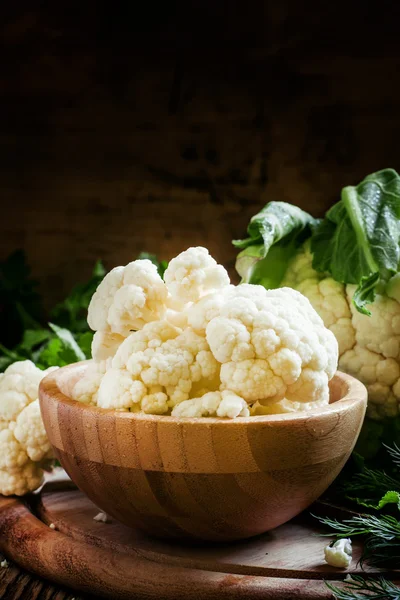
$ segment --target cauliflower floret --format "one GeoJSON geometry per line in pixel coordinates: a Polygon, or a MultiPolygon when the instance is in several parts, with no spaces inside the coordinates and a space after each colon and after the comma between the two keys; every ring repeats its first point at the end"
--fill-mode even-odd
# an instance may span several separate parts
{"type": "Polygon", "coordinates": [[[111,332],[126,337],[134,330],[140,330],[146,323],[163,318],[167,309],[166,304],[168,292],[167,287],[158,273],[157,268],[149,259],[133,261],[124,267],[117,267],[108,273],[98,287],[91,300],[88,311],[88,325],[95,331],[111,332]]]}
{"type": "Polygon", "coordinates": [[[229,362],[222,365],[221,370],[221,385],[222,389],[228,389],[233,391],[251,403],[258,400],[262,401],[270,399],[271,401],[281,399],[285,396],[286,387],[281,377],[274,374],[267,362],[261,359],[253,359],[237,362],[229,362]]]}
{"type": "Polygon", "coordinates": [[[345,286],[330,277],[325,277],[315,271],[312,267],[312,256],[308,243],[302,252],[296,255],[290,264],[282,284],[297,290],[309,299],[313,307],[323,320],[325,326],[333,332],[338,341],[340,354],[352,348],[355,342],[355,331],[352,321],[352,316],[348,299],[347,300],[345,286]]]}
{"type": "Polygon", "coordinates": [[[31,460],[38,462],[51,455],[51,446],[46,433],[42,419],[40,409],[39,400],[35,400],[21,411],[17,418],[15,427],[13,432],[15,437],[24,449],[31,460]]]}
{"type": "Polygon", "coordinates": [[[140,380],[135,380],[127,370],[123,369],[115,369],[111,368],[104,376],[102,380],[98,395],[97,405],[103,408],[126,409],[130,409],[136,404],[140,404],[147,392],[146,386],[140,380]]]}
{"type": "Polygon", "coordinates": [[[262,404],[269,402],[277,402],[285,398],[291,401],[328,403],[329,399],[328,382],[336,371],[338,352],[337,343],[332,333],[324,327],[322,320],[315,312],[308,300],[296,291],[286,288],[278,290],[266,290],[260,286],[242,286],[227,291],[222,302],[217,297],[212,308],[212,298],[208,299],[207,311],[202,311],[202,317],[197,321],[198,313],[195,306],[189,310],[189,322],[197,322],[206,327],[206,338],[213,354],[221,363],[221,388],[234,391],[250,403],[258,401],[262,404]],[[210,319],[207,324],[207,314],[210,319]]]}
{"type": "Polygon", "coordinates": [[[150,389],[150,394],[146,395],[143,399],[141,404],[143,412],[150,414],[163,414],[167,413],[170,409],[168,402],[168,397],[166,393],[159,391],[153,391],[150,389]]]}
{"type": "Polygon", "coordinates": [[[276,402],[268,403],[264,405],[258,402],[252,405],[251,410],[251,415],[254,416],[264,415],[281,414],[293,412],[303,412],[310,413],[328,406],[325,397],[322,400],[314,402],[303,402],[291,401],[286,399],[276,402]]]}
{"type": "Polygon", "coordinates": [[[141,330],[130,335],[119,348],[112,362],[112,367],[103,378],[98,392],[98,404],[103,407],[113,407],[129,409],[140,407],[144,412],[164,414],[177,404],[189,398],[193,385],[210,388],[219,386],[219,364],[210,350],[206,340],[189,328],[183,331],[164,320],[148,324],[141,330]]]}
{"type": "Polygon", "coordinates": [[[22,446],[15,437],[12,430],[10,428],[0,431],[0,470],[7,470],[10,472],[18,472],[22,466],[28,462],[28,455],[22,446]]]}
{"type": "MultiPolygon", "coordinates": [[[[84,391],[74,390],[75,398],[96,403],[101,407],[161,414],[181,414],[216,414],[220,416],[235,416],[249,414],[248,403],[279,405],[279,411],[293,410],[297,403],[322,405],[329,401],[328,384],[337,367],[337,342],[306,298],[293,289],[266,290],[261,286],[243,284],[237,287],[230,285],[228,274],[209,254],[205,248],[190,248],[171,261],[164,275],[166,284],[164,291],[162,318],[157,318],[154,311],[148,323],[140,322],[137,331],[130,333],[137,304],[122,319],[126,329],[117,328],[112,321],[117,298],[126,283],[124,269],[114,269],[99,287],[91,303],[94,317],[89,319],[92,328],[98,329],[93,344],[93,355],[96,360],[107,359],[110,363],[104,376],[78,383],[84,391]],[[127,336],[122,344],[120,336],[127,336]],[[165,298],[166,289],[170,295],[165,298]]],[[[128,267],[144,261],[137,261],[128,267]]]]}
{"type": "Polygon", "coordinates": [[[43,483],[43,470],[35,463],[31,461],[27,461],[19,470],[13,471],[0,469],[0,493],[6,496],[13,495],[21,496],[38,488],[43,483]]]}
{"type": "Polygon", "coordinates": [[[326,546],[324,550],[325,558],[326,562],[331,566],[339,568],[347,568],[350,566],[352,558],[352,544],[351,539],[347,538],[343,538],[335,542],[331,545],[326,546]]]}
{"type": "Polygon", "coordinates": [[[27,360],[14,363],[7,368],[0,380],[0,419],[5,420],[15,420],[22,409],[33,401],[38,398],[38,386],[46,373],[37,368],[31,361],[27,360]]]}
{"type": "Polygon", "coordinates": [[[249,416],[250,412],[247,404],[245,400],[231,391],[226,390],[222,392],[209,392],[200,397],[187,400],[175,406],[172,412],[172,416],[177,417],[198,417],[213,416],[233,418],[240,416],[249,416]]]}
{"type": "Polygon", "coordinates": [[[47,438],[41,417],[38,396],[38,387],[40,382],[47,374],[56,368],[51,368],[44,371],[37,369],[31,361],[22,361],[10,365],[0,379],[0,494],[7,495],[15,494],[20,495],[33,490],[41,484],[43,473],[41,461],[52,458],[51,447],[47,438]]]}
{"type": "Polygon", "coordinates": [[[113,357],[115,354],[118,348],[124,340],[125,338],[118,334],[108,332],[100,331],[96,331],[93,337],[91,349],[93,358],[95,362],[101,362],[113,357]]]}
{"type": "Polygon", "coordinates": [[[111,363],[111,358],[97,363],[93,362],[89,364],[82,377],[77,380],[70,388],[68,379],[66,382],[68,389],[65,390],[61,382],[60,387],[61,391],[76,401],[90,405],[96,405],[98,401],[98,392],[102,379],[111,363]]]}
{"type": "Polygon", "coordinates": [[[230,282],[229,277],[223,266],[218,264],[209,254],[208,249],[201,247],[191,247],[171,260],[164,274],[164,278],[172,298],[183,304],[196,301],[201,297],[211,292],[228,286],[230,282]]]}

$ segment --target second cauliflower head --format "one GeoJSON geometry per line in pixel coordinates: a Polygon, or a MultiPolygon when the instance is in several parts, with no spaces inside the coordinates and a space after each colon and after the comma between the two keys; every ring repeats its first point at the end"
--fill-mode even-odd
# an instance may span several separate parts
{"type": "Polygon", "coordinates": [[[339,368],[356,377],[367,386],[369,401],[367,411],[368,417],[378,420],[388,417],[394,417],[400,414],[400,303],[384,294],[377,294],[374,303],[369,306],[370,316],[358,312],[352,301],[356,286],[338,283],[332,278],[316,272],[312,267],[312,257],[308,243],[304,248],[290,263],[282,284],[296,289],[309,298],[310,302],[321,316],[325,324],[335,335],[339,344],[339,368]]]}

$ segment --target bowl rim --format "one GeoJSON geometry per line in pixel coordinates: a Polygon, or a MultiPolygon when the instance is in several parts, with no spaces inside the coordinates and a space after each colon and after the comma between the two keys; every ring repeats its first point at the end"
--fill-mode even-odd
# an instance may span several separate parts
{"type": "Polygon", "coordinates": [[[262,424],[281,424],[285,422],[297,422],[308,421],[315,418],[319,419],[342,412],[346,412],[362,402],[366,409],[368,392],[364,384],[354,377],[338,370],[331,380],[338,379],[346,385],[346,392],[343,397],[323,407],[314,409],[308,412],[299,411],[288,413],[231,418],[211,417],[173,417],[169,415],[158,415],[136,412],[118,411],[114,409],[106,409],[92,405],[88,405],[72,399],[61,391],[58,381],[68,371],[75,371],[89,365],[93,361],[87,360],[71,364],[57,369],[49,373],[41,382],[39,388],[39,398],[41,403],[44,396],[51,397],[56,402],[81,411],[104,416],[111,415],[115,418],[158,423],[205,425],[229,427],[241,425],[262,424]]]}

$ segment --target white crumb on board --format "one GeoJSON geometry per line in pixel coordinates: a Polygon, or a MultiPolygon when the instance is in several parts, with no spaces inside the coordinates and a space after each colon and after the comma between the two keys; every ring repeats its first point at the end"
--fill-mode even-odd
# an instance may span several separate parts
{"type": "Polygon", "coordinates": [[[0,567],[3,568],[7,568],[9,565],[8,561],[5,558],[4,560],[0,562],[0,567]]]}
{"type": "Polygon", "coordinates": [[[93,520],[97,522],[108,523],[109,521],[109,519],[106,513],[102,512],[100,512],[95,516],[94,515],[93,520]]]}
{"type": "Polygon", "coordinates": [[[53,523],[52,522],[49,526],[50,529],[55,530],[56,528],[55,524],[53,523]]]}

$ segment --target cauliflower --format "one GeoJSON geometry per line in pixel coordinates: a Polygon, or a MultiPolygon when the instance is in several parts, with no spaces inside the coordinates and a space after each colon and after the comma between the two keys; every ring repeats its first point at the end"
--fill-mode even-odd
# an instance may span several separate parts
{"type": "Polygon", "coordinates": [[[200,297],[206,294],[228,286],[230,282],[229,277],[225,269],[222,265],[218,265],[214,258],[211,257],[207,249],[202,247],[192,247],[177,256],[171,260],[164,274],[165,281],[172,298],[183,303],[193,302],[197,301],[200,297]]]}
{"type": "Polygon", "coordinates": [[[112,367],[103,378],[98,393],[98,405],[104,408],[137,409],[156,414],[164,414],[177,404],[188,399],[194,383],[200,384],[204,387],[218,386],[219,364],[211,352],[204,336],[199,335],[189,328],[182,330],[165,321],[156,321],[146,325],[142,330],[131,334],[121,345],[112,361],[112,367]]]}
{"type": "Polygon", "coordinates": [[[397,417],[400,413],[400,304],[395,300],[379,293],[370,307],[371,316],[360,313],[352,302],[356,286],[340,284],[329,277],[325,277],[312,269],[312,255],[307,244],[302,251],[296,255],[289,265],[282,284],[296,289],[308,298],[315,309],[322,317],[326,326],[335,334],[339,345],[339,368],[356,377],[367,386],[369,399],[366,415],[375,420],[381,420],[386,417],[397,417]]]}
{"type": "Polygon", "coordinates": [[[167,287],[158,273],[157,268],[149,259],[135,260],[124,267],[117,267],[111,270],[103,279],[92,298],[88,310],[88,325],[95,331],[108,332],[126,337],[134,330],[140,329],[147,323],[162,318],[167,308],[166,303],[168,292],[167,287]]]}
{"type": "Polygon", "coordinates": [[[326,562],[331,566],[338,568],[347,568],[350,566],[352,558],[352,544],[351,539],[347,538],[343,538],[325,547],[324,551],[325,557],[326,562]]]}
{"type": "Polygon", "coordinates": [[[27,360],[27,361],[16,362],[9,366],[3,375],[0,380],[0,419],[7,421],[15,420],[19,413],[29,404],[38,397],[38,387],[44,372],[38,369],[32,362],[27,360]]]}
{"type": "Polygon", "coordinates": [[[114,356],[118,348],[125,338],[121,335],[105,331],[95,331],[93,338],[91,348],[93,358],[96,362],[100,363],[114,356]]]}
{"type": "Polygon", "coordinates": [[[341,190],[340,200],[331,207],[322,219],[317,220],[296,206],[282,202],[270,202],[248,223],[248,238],[232,242],[241,250],[237,257],[236,268],[244,283],[260,284],[267,288],[291,287],[307,297],[328,328],[337,338],[339,346],[339,368],[360,380],[368,389],[367,416],[357,450],[366,457],[374,455],[379,450],[381,438],[387,445],[397,441],[400,416],[400,175],[392,169],[385,169],[369,175],[357,185],[346,186],[341,190]]]}
{"type": "Polygon", "coordinates": [[[227,390],[220,392],[218,391],[205,393],[203,396],[184,401],[174,407],[172,414],[173,417],[198,417],[213,416],[234,418],[240,416],[249,416],[250,412],[247,404],[245,400],[239,396],[227,390]]]}
{"type": "MultiPolygon", "coordinates": [[[[231,390],[251,404],[257,401],[261,404],[275,403],[285,399],[291,401],[329,403],[328,383],[337,368],[337,343],[332,333],[327,330],[309,303],[301,294],[288,289],[266,291],[262,286],[244,285],[228,289],[224,292],[207,297],[191,307],[188,312],[188,321],[199,333],[203,332],[214,356],[222,364],[220,373],[221,390],[231,390]]],[[[287,404],[281,404],[282,411],[287,404]]]]}
{"type": "Polygon", "coordinates": [[[88,324],[95,333],[92,345],[92,356],[95,361],[100,362],[114,356],[120,344],[134,331],[140,330],[148,323],[165,319],[173,325],[182,328],[186,325],[185,305],[198,299],[203,295],[229,285],[229,278],[226,270],[213,259],[204,247],[192,247],[171,260],[164,274],[165,282],[161,278],[155,265],[148,259],[135,260],[124,267],[116,267],[106,275],[98,287],[90,302],[88,312],[88,324]]]}
{"type": "Polygon", "coordinates": [[[7,495],[22,495],[37,488],[41,484],[43,477],[43,467],[48,460],[52,458],[51,447],[46,434],[40,412],[38,397],[38,386],[43,377],[54,368],[43,371],[39,370],[31,361],[20,361],[9,366],[0,378],[0,494],[7,495]]]}
{"type": "MultiPolygon", "coordinates": [[[[141,307],[132,302],[123,319],[124,329],[111,328],[109,315],[120,289],[123,273],[120,268],[118,277],[113,275],[108,286],[100,284],[90,305],[96,307],[95,314],[106,316],[101,322],[89,319],[90,325],[98,327],[93,342],[94,362],[88,367],[84,376],[75,382],[70,393],[73,399],[106,409],[176,416],[215,416],[232,418],[265,412],[287,412],[323,406],[329,402],[328,383],[336,370],[338,350],[334,335],[327,329],[307,299],[293,289],[267,290],[258,285],[231,286],[227,273],[209,254],[205,248],[190,248],[171,261],[165,273],[165,289],[168,295],[160,295],[161,309],[146,313],[147,323],[139,322],[144,314],[141,307]]],[[[138,274],[134,262],[124,268],[138,274]]]]}
{"type": "Polygon", "coordinates": [[[83,377],[77,379],[77,381],[66,381],[64,386],[63,382],[60,382],[60,389],[65,395],[69,396],[75,400],[84,404],[96,405],[98,400],[98,391],[104,375],[107,369],[107,365],[110,365],[110,359],[109,359],[98,362],[94,361],[87,368],[83,377]]]}

